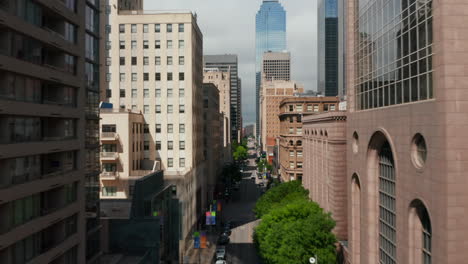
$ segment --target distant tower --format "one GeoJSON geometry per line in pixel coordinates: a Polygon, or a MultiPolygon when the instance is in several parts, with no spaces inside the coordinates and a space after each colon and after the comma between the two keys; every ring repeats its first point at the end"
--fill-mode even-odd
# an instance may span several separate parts
{"type": "Polygon", "coordinates": [[[257,128],[261,127],[260,126],[259,112],[261,76],[262,62],[263,53],[268,51],[277,52],[286,50],[286,12],[278,0],[264,0],[259,10],[256,15],[256,114],[257,112],[256,121],[257,128]]]}

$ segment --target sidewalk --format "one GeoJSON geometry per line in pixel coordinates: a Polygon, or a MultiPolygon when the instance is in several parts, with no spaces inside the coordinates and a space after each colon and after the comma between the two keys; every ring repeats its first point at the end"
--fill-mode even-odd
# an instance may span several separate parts
{"type": "Polygon", "coordinates": [[[217,231],[212,231],[207,233],[207,248],[201,249],[197,249],[193,248],[194,244],[193,245],[193,240],[192,242],[189,249],[186,254],[186,257],[184,257],[183,264],[208,264],[213,263],[213,259],[215,252],[216,249],[217,231]]]}

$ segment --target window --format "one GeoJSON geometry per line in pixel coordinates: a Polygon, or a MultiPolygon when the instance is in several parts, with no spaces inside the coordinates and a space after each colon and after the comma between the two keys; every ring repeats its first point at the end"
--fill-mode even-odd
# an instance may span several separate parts
{"type": "Polygon", "coordinates": [[[148,33],[148,24],[143,24],[143,33],[148,33]]]}
{"type": "Polygon", "coordinates": [[[144,124],[143,127],[143,133],[145,134],[149,134],[150,133],[149,128],[149,124],[144,124]]]}
{"type": "Polygon", "coordinates": [[[167,73],[167,81],[172,81],[173,79],[173,73],[167,73]]]}
{"type": "Polygon", "coordinates": [[[293,105],[289,105],[289,112],[294,112],[294,106],[293,105]]]}
{"type": "Polygon", "coordinates": [[[137,57],[131,57],[131,64],[133,65],[137,65],[137,57]]]}
{"type": "Polygon", "coordinates": [[[155,145],[155,149],[157,150],[161,150],[162,149],[161,145],[161,141],[156,141],[155,145]]]}
{"type": "Polygon", "coordinates": [[[155,58],[155,65],[161,65],[161,57],[157,56],[155,58]]]}
{"type": "Polygon", "coordinates": [[[133,82],[137,81],[137,73],[132,73],[132,80],[133,82]]]}
{"type": "Polygon", "coordinates": [[[119,48],[121,49],[125,49],[125,41],[119,41],[119,48]]]}
{"type": "Polygon", "coordinates": [[[110,66],[111,64],[111,58],[110,57],[106,57],[106,66],[110,66]]]}
{"type": "Polygon", "coordinates": [[[111,32],[111,25],[105,25],[105,32],[106,34],[110,34],[111,32]]]}
{"type": "Polygon", "coordinates": [[[117,187],[113,186],[103,186],[102,189],[102,195],[105,196],[117,196],[117,187]]]}
{"type": "Polygon", "coordinates": [[[137,89],[132,89],[131,92],[131,96],[132,98],[136,98],[137,96],[137,89]]]}
{"type": "Polygon", "coordinates": [[[324,108],[323,111],[327,112],[329,109],[329,105],[328,104],[324,104],[323,107],[324,108]]]}
{"type": "Polygon", "coordinates": [[[143,73],[143,78],[144,76],[143,80],[145,81],[149,81],[149,73],[143,73]]]}
{"type": "Polygon", "coordinates": [[[295,128],[291,127],[289,129],[289,134],[294,134],[294,129],[295,128]]]}
{"type": "Polygon", "coordinates": [[[106,89],[106,97],[108,98],[112,97],[112,90],[110,89],[106,89]]]}
{"type": "Polygon", "coordinates": [[[185,141],[180,141],[179,144],[179,149],[181,150],[185,150],[185,141]]]}
{"type": "Polygon", "coordinates": [[[302,151],[297,151],[297,157],[302,157],[303,156],[302,151]]]}
{"type": "Polygon", "coordinates": [[[172,24],[167,24],[167,31],[166,29],[167,33],[172,33],[172,24]]]}
{"type": "Polygon", "coordinates": [[[111,73],[106,73],[106,82],[110,82],[111,80],[111,73]]]}
{"type": "Polygon", "coordinates": [[[156,133],[161,133],[161,124],[156,124],[156,133]]]}
{"type": "Polygon", "coordinates": [[[179,65],[184,65],[185,64],[185,60],[184,56],[179,56],[179,65]]]}
{"type": "Polygon", "coordinates": [[[185,105],[179,105],[179,113],[185,113],[185,105]]]}
{"type": "Polygon", "coordinates": [[[168,141],[168,150],[173,150],[173,141],[168,141]]]}
{"type": "Polygon", "coordinates": [[[132,111],[137,111],[137,106],[136,105],[132,105],[131,107],[132,111]]]}
{"type": "Polygon", "coordinates": [[[160,40],[156,40],[155,43],[155,49],[160,49],[161,47],[161,41],[160,40]]]}
{"type": "Polygon", "coordinates": [[[182,33],[183,31],[184,33],[184,24],[178,24],[178,32],[182,33]]]}
{"type": "Polygon", "coordinates": [[[137,41],[132,40],[131,43],[131,49],[137,49],[137,41]]]}
{"type": "Polygon", "coordinates": [[[330,105],[330,111],[335,111],[335,105],[330,105]]]}
{"type": "Polygon", "coordinates": [[[123,24],[119,24],[119,33],[125,33],[125,25],[123,24]]]}
{"type": "Polygon", "coordinates": [[[179,167],[184,168],[185,166],[185,158],[180,158],[179,161],[179,167]]]}
{"type": "Polygon", "coordinates": [[[296,127],[296,132],[298,135],[302,135],[302,129],[303,128],[299,127],[297,129],[296,127]]]}
{"type": "Polygon", "coordinates": [[[313,107],[313,111],[316,112],[320,111],[319,110],[319,106],[318,105],[314,105],[313,107]]]}
{"type": "Polygon", "coordinates": [[[161,105],[156,105],[155,108],[155,112],[157,113],[161,113],[161,105]]]}
{"type": "Polygon", "coordinates": [[[124,82],[125,80],[125,73],[120,73],[120,74],[119,78],[120,82],[124,82]]]}
{"type": "Polygon", "coordinates": [[[295,155],[294,156],[294,151],[290,151],[290,157],[294,157],[295,155]]]}
{"type": "Polygon", "coordinates": [[[120,57],[119,60],[119,64],[120,66],[124,66],[125,64],[125,57],[120,57]]]}
{"type": "Polygon", "coordinates": [[[181,49],[185,48],[185,45],[184,40],[180,40],[178,41],[179,47],[178,45],[179,49],[181,49]]]}
{"type": "Polygon", "coordinates": [[[289,122],[292,123],[294,122],[294,117],[292,116],[289,117],[289,122]]]}
{"type": "Polygon", "coordinates": [[[148,40],[144,40],[143,43],[143,49],[148,49],[149,47],[149,41],[148,40]]]}
{"type": "Polygon", "coordinates": [[[172,88],[168,88],[167,91],[167,96],[168,98],[173,97],[173,89],[172,88]]]}
{"type": "Polygon", "coordinates": [[[180,72],[179,75],[179,80],[181,81],[185,80],[185,76],[183,72],[180,72]]]}
{"type": "Polygon", "coordinates": [[[145,89],[144,88],[143,93],[144,98],[149,98],[149,89],[145,89]]]}
{"type": "Polygon", "coordinates": [[[173,124],[168,124],[167,127],[167,133],[173,133],[173,124]]]}
{"type": "Polygon", "coordinates": [[[296,105],[296,111],[298,112],[302,112],[303,110],[301,109],[303,109],[302,105],[296,105]]]}
{"type": "Polygon", "coordinates": [[[159,24],[155,24],[155,32],[158,33],[159,33],[161,29],[161,25],[159,24]]]}
{"type": "Polygon", "coordinates": [[[173,113],[173,105],[168,105],[167,108],[167,113],[169,114],[173,113]]]}
{"type": "Polygon", "coordinates": [[[110,50],[111,48],[111,41],[106,41],[106,50],[110,50]]]}
{"type": "Polygon", "coordinates": [[[173,158],[168,158],[168,167],[171,168],[173,167],[173,158]]]}
{"type": "Polygon", "coordinates": [[[173,57],[172,56],[168,56],[167,59],[167,65],[173,65],[173,57]]]}
{"type": "Polygon", "coordinates": [[[120,96],[121,98],[125,98],[126,94],[125,93],[125,89],[120,89],[120,96]]]}
{"type": "Polygon", "coordinates": [[[156,74],[155,72],[155,80],[157,81],[161,81],[161,73],[157,72],[156,74]]]}
{"type": "Polygon", "coordinates": [[[142,111],[146,114],[150,113],[149,112],[149,105],[144,105],[144,111],[142,111]]]}
{"type": "Polygon", "coordinates": [[[180,88],[179,91],[179,97],[184,97],[185,95],[185,89],[184,88],[180,88]]]}
{"type": "Polygon", "coordinates": [[[155,89],[155,97],[161,97],[161,89],[155,89]]]}
{"type": "Polygon", "coordinates": [[[302,168],[303,167],[303,163],[301,162],[297,162],[297,168],[302,168]]]}
{"type": "Polygon", "coordinates": [[[131,33],[136,33],[137,31],[137,25],[135,24],[131,24],[131,33]]]}
{"type": "Polygon", "coordinates": [[[185,134],[185,124],[179,124],[179,133],[183,134],[184,132],[185,134]]]}
{"type": "Polygon", "coordinates": [[[294,169],[295,167],[295,165],[293,161],[290,161],[290,169],[294,169]]]}
{"type": "Polygon", "coordinates": [[[144,141],[143,144],[143,150],[145,151],[149,151],[149,141],[144,141]]]}
{"type": "Polygon", "coordinates": [[[309,112],[313,111],[312,106],[313,105],[307,105],[307,111],[309,112]]]}
{"type": "Polygon", "coordinates": [[[143,65],[149,65],[149,57],[143,57],[143,65]]]}
{"type": "Polygon", "coordinates": [[[167,49],[172,49],[173,48],[173,44],[172,40],[167,40],[167,49]]]}

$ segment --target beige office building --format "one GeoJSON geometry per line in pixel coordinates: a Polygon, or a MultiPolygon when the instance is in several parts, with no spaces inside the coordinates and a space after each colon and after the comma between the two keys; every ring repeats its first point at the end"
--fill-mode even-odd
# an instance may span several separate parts
{"type": "MultiPolygon", "coordinates": [[[[122,11],[118,12],[113,5],[109,15],[110,34],[106,44],[109,51],[106,57],[107,70],[105,80],[109,83],[105,93],[107,101],[113,104],[114,110],[128,110],[142,113],[146,132],[143,139],[143,151],[128,161],[143,159],[152,163],[159,160],[164,173],[165,182],[177,185],[177,197],[181,200],[183,213],[180,249],[181,257],[190,238],[191,231],[206,205],[206,196],[202,190],[203,165],[203,103],[203,92],[202,88],[203,74],[203,37],[197,24],[196,17],[191,12],[183,13],[148,11],[122,11]]],[[[130,190],[123,186],[117,190],[117,197],[127,197],[130,190]]],[[[128,165],[133,168],[139,168],[137,163],[128,165]]]]}
{"type": "Polygon", "coordinates": [[[231,138],[230,134],[231,128],[231,119],[230,121],[231,113],[231,94],[230,83],[231,85],[230,73],[221,71],[215,68],[205,68],[204,73],[203,83],[210,83],[214,84],[217,88],[219,92],[219,112],[224,116],[223,118],[222,127],[223,131],[221,135],[223,139],[223,157],[224,164],[232,161],[231,149],[231,138]]]}
{"type": "Polygon", "coordinates": [[[91,17],[99,19],[100,7],[95,5],[93,1],[29,1],[5,0],[0,2],[0,118],[0,241],[0,264],[23,263],[98,263],[100,258],[99,237],[99,201],[98,197],[99,153],[98,112],[99,86],[95,73],[99,72],[98,44],[100,33],[97,24],[92,24],[91,17]]]}
{"type": "Polygon", "coordinates": [[[346,86],[348,90],[347,141],[348,226],[349,234],[349,261],[355,264],[394,263],[466,263],[468,258],[468,220],[467,170],[468,166],[467,124],[468,110],[467,76],[468,58],[467,40],[468,1],[432,0],[394,2],[368,1],[363,5],[361,0],[347,1],[347,53],[346,86]]]}
{"type": "Polygon", "coordinates": [[[291,58],[289,52],[270,52],[272,51],[263,53],[262,64],[262,81],[280,81],[278,80],[290,81],[290,70],[291,58]]]}
{"type": "Polygon", "coordinates": [[[270,148],[267,155],[274,153],[272,149],[276,144],[276,139],[280,134],[280,121],[279,117],[280,111],[279,107],[282,100],[292,96],[297,93],[303,93],[305,88],[301,85],[291,81],[264,81],[262,84],[262,88],[260,102],[261,116],[260,114],[261,128],[261,139],[263,151],[267,151],[268,148],[270,148]]]}

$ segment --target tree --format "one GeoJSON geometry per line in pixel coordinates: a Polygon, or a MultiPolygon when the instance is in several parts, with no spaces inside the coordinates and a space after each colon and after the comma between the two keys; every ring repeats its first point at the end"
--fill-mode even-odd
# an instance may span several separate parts
{"type": "Polygon", "coordinates": [[[305,189],[299,181],[291,181],[277,185],[266,192],[257,202],[254,209],[255,214],[259,218],[268,213],[272,209],[297,200],[308,200],[309,191],[305,189]]]}
{"type": "Polygon", "coordinates": [[[262,221],[255,230],[254,239],[259,249],[260,254],[266,263],[276,264],[291,263],[308,263],[308,259],[317,254],[320,263],[328,263],[332,264],[336,262],[336,252],[335,247],[336,239],[333,233],[331,232],[335,225],[335,223],[329,214],[325,212],[315,203],[305,199],[296,199],[290,203],[284,205],[273,209],[262,217],[262,221]]]}
{"type": "Polygon", "coordinates": [[[233,157],[235,161],[240,161],[244,160],[248,158],[248,153],[246,148],[242,146],[237,146],[237,147],[233,154],[233,157]]]}

